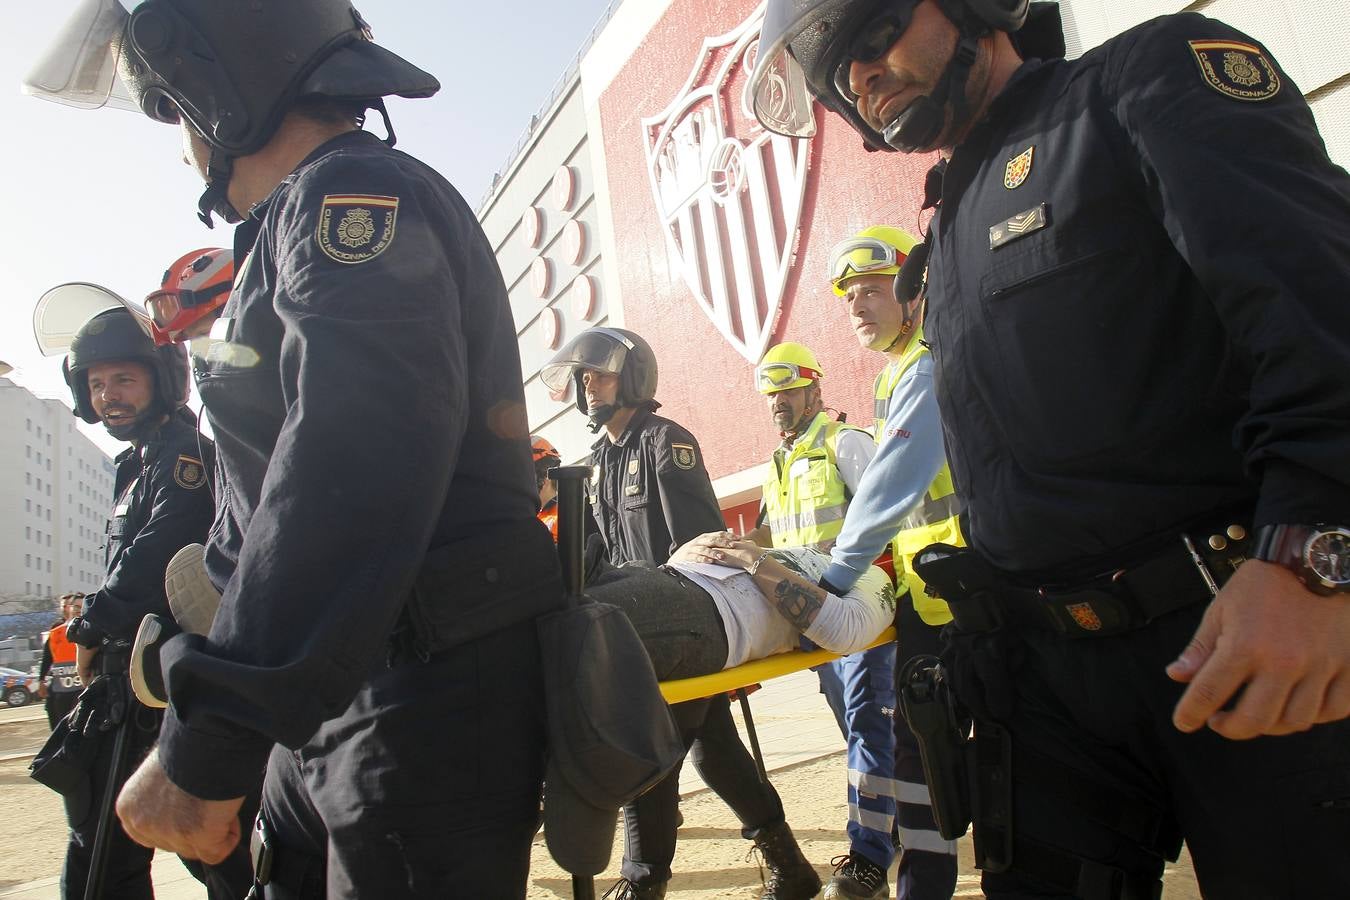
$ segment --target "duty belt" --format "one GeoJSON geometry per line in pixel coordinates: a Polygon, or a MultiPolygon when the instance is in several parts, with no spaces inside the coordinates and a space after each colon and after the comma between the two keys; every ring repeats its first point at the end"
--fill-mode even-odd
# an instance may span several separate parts
{"type": "Polygon", "coordinates": [[[1051,630],[1070,638],[1099,637],[1129,631],[1173,611],[1210,600],[1217,589],[1244,559],[1250,546],[1249,528],[1239,524],[1178,535],[1164,550],[1137,563],[1069,584],[1030,584],[991,566],[972,550],[941,544],[931,545],[917,554],[913,565],[931,593],[948,601],[958,631],[985,632],[1008,626],[1051,630]]]}

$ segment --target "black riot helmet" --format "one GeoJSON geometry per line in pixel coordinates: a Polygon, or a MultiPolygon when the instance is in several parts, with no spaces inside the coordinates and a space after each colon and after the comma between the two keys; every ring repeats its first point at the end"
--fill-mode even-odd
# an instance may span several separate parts
{"type": "Polygon", "coordinates": [[[63,374],[74,399],[74,414],[91,424],[100,422],[91,402],[87,376],[88,369],[95,364],[104,362],[133,361],[145,364],[152,372],[155,382],[155,404],[150,412],[171,416],[187,404],[189,373],[186,348],[179,343],[157,347],[150,335],[128,309],[117,307],[100,312],[88,321],[74,336],[63,364],[63,374]]]}
{"type": "MultiPolygon", "coordinates": [[[[858,113],[846,80],[851,59],[876,59],[902,35],[921,0],[768,0],[760,41],[756,67],[750,85],[756,118],[770,131],[796,137],[809,137],[814,127],[809,111],[812,97],[849,122],[870,149],[911,152],[927,148],[939,137],[949,105],[957,121],[967,115],[965,89],[980,37],[992,31],[1018,32],[1030,16],[1039,18],[1053,11],[1058,26],[1057,4],[1012,0],[935,0],[942,11],[957,27],[960,36],[954,54],[931,95],[914,100],[882,133],[871,127],[858,113]]],[[[1059,54],[1063,54],[1061,34],[1059,54]]]]}
{"type": "Polygon", "coordinates": [[[541,370],[541,380],[554,392],[564,391],[570,382],[575,386],[575,406],[589,417],[591,431],[596,431],[620,409],[646,406],[653,409],[660,405],[654,400],[658,378],[657,362],[654,353],[645,340],[632,331],[609,327],[592,327],[581,333],[560,350],[541,370]],[[615,405],[589,410],[581,377],[586,369],[619,375],[619,386],[615,405]]]}
{"type": "Polygon", "coordinates": [[[429,97],[440,88],[436,78],[371,41],[370,28],[347,0],[84,0],[68,21],[55,46],[24,81],[27,92],[77,106],[96,107],[108,104],[134,108],[161,122],[176,123],[181,115],[211,148],[209,189],[200,202],[204,221],[213,210],[232,222],[239,220],[224,198],[233,159],[256,152],[271,138],[288,108],[298,97],[317,96],[359,103],[384,113],[383,96],[429,97]]]}

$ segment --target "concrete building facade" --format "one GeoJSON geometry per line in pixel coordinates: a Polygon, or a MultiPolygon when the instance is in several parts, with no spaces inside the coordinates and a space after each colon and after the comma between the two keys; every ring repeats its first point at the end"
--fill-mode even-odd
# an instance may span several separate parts
{"type": "Polygon", "coordinates": [[[52,598],[71,590],[91,592],[103,582],[105,528],[113,500],[115,469],[110,459],[78,429],[70,408],[55,400],[40,398],[8,379],[0,378],[0,420],[8,424],[0,433],[0,598],[8,605],[52,598]]]}

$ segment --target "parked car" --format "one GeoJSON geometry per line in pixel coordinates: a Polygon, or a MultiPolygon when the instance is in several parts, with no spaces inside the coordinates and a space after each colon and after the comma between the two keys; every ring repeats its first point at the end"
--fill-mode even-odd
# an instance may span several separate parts
{"type": "Polygon", "coordinates": [[[0,667],[0,698],[11,707],[23,706],[33,701],[37,693],[37,679],[32,675],[9,667],[0,667]]]}

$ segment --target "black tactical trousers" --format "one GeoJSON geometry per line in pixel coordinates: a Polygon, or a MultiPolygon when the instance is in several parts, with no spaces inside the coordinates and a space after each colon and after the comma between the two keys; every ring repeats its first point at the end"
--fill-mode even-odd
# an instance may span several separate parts
{"type": "MultiPolygon", "coordinates": [[[[1069,641],[1042,631],[1018,631],[1009,652],[1015,707],[1006,721],[1013,745],[1013,827],[1017,840],[1034,842],[1158,879],[1163,858],[1120,836],[1120,821],[1104,823],[1125,808],[1158,810],[1163,827],[1184,836],[1203,895],[1216,900],[1350,896],[1350,720],[1324,725],[1299,734],[1234,742],[1206,729],[1193,734],[1181,734],[1171,723],[1171,714],[1185,687],[1168,679],[1163,668],[1179,654],[1198,625],[1204,606],[1197,604],[1162,617],[1141,629],[1109,637],[1069,641]]],[[[1011,872],[983,875],[985,896],[1001,899],[1075,896],[1075,892],[1021,872],[1015,850],[1011,872]]],[[[1145,818],[1134,814],[1130,826],[1137,829],[1145,818]]]]}
{"type": "Polygon", "coordinates": [[[278,745],[270,756],[263,795],[263,813],[276,841],[277,871],[286,875],[264,888],[268,900],[372,898],[524,897],[526,889],[531,841],[538,828],[546,743],[544,701],[535,623],[531,620],[434,655],[424,663],[413,658],[375,671],[342,716],[324,723],[308,743],[294,752],[278,745]]]}

